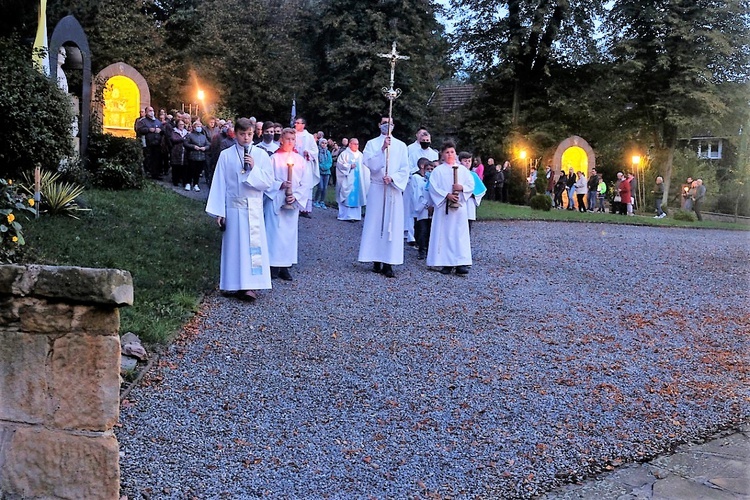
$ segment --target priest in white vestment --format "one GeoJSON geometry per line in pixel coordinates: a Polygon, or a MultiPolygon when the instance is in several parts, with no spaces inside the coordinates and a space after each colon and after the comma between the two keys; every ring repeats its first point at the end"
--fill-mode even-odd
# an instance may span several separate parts
{"type": "Polygon", "coordinates": [[[359,150],[359,143],[357,138],[352,138],[349,142],[348,147],[338,155],[336,167],[337,172],[336,195],[338,206],[338,220],[351,221],[359,221],[362,217],[362,207],[366,205],[366,199],[370,181],[370,171],[363,164],[363,155],[359,150]]]}
{"type": "Polygon", "coordinates": [[[208,198],[206,212],[216,218],[219,226],[224,229],[222,243],[220,273],[220,290],[236,292],[237,297],[244,300],[253,300],[257,297],[253,290],[271,289],[270,264],[268,246],[264,222],[263,205],[264,191],[273,185],[273,173],[267,153],[252,146],[253,128],[250,120],[240,119],[235,126],[236,143],[220,153],[208,198]]]}
{"type": "MultiPolygon", "coordinates": [[[[317,141],[313,135],[306,129],[306,120],[298,116],[294,120],[295,134],[295,151],[302,156],[303,156],[307,163],[307,167],[310,171],[313,179],[313,187],[319,184],[320,180],[320,174],[318,160],[319,151],[317,141]]],[[[301,211],[307,218],[312,210],[312,200],[313,196],[311,187],[310,195],[306,197],[307,203],[301,211]]]]}
{"type": "MultiPolygon", "coordinates": [[[[423,126],[416,132],[416,140],[407,147],[410,169],[410,184],[413,175],[419,171],[418,163],[419,159],[423,157],[435,162],[438,158],[438,152],[430,147],[431,143],[431,137],[429,132],[423,126]]],[[[411,197],[405,195],[404,202],[405,218],[404,237],[407,242],[415,242],[414,227],[414,219],[416,216],[411,197]]]]}
{"type": "Polygon", "coordinates": [[[443,163],[434,169],[429,180],[429,191],[434,207],[426,264],[430,266],[442,266],[441,273],[450,274],[455,266],[457,275],[466,275],[469,271],[468,266],[472,266],[472,259],[468,218],[468,204],[474,189],[474,180],[472,174],[458,162],[454,143],[447,142],[442,146],[443,163]],[[458,181],[454,183],[454,171],[458,181]]]}
{"type": "Polygon", "coordinates": [[[295,133],[292,128],[283,129],[281,140],[281,146],[270,158],[274,178],[271,186],[266,190],[263,204],[271,270],[271,276],[287,280],[292,279],[289,269],[298,262],[298,226],[300,210],[304,210],[312,192],[313,179],[305,159],[294,151],[295,141],[295,133]],[[291,181],[288,179],[291,169],[291,181]]]}
{"type": "Polygon", "coordinates": [[[381,272],[387,277],[394,277],[393,265],[403,264],[403,234],[404,222],[403,193],[407,186],[409,175],[409,168],[407,147],[404,143],[389,134],[394,128],[388,116],[383,116],[380,123],[381,136],[367,142],[363,155],[364,166],[370,171],[370,186],[367,197],[367,206],[358,258],[359,262],[373,262],[373,272],[381,272]],[[386,160],[388,167],[386,174],[386,160]]]}

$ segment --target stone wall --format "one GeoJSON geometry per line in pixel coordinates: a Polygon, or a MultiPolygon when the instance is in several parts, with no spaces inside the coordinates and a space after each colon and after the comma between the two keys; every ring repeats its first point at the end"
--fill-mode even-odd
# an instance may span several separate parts
{"type": "Polygon", "coordinates": [[[46,498],[115,499],[119,497],[119,448],[113,429],[119,415],[119,307],[133,304],[132,278],[128,272],[118,270],[39,266],[12,266],[0,266],[0,498],[46,498]]]}

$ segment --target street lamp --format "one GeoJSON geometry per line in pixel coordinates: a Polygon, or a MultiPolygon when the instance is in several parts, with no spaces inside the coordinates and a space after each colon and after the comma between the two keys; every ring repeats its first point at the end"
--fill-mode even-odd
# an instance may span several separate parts
{"type": "Polygon", "coordinates": [[[645,201],[645,188],[644,184],[645,180],[645,173],[642,168],[642,157],[636,154],[631,157],[631,161],[634,169],[638,187],[638,195],[636,205],[640,210],[641,206],[640,204],[645,201]]]}
{"type": "MultiPolygon", "coordinates": [[[[197,98],[203,107],[205,113],[205,92],[201,89],[200,88],[197,92],[197,98]]],[[[198,109],[196,109],[196,115],[200,114],[198,109]]],[[[195,108],[198,108],[197,104],[195,108]]]]}

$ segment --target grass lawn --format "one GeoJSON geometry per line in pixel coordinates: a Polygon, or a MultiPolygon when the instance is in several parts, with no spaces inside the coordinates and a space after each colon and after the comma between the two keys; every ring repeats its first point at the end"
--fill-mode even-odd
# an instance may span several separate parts
{"type": "Polygon", "coordinates": [[[675,220],[671,215],[662,219],[653,219],[654,213],[644,213],[631,217],[607,213],[581,213],[577,211],[559,210],[544,211],[534,210],[527,206],[513,205],[486,200],[478,207],[477,214],[478,220],[534,220],[584,222],[601,222],[621,224],[678,227],[709,228],[719,229],[750,230],[748,226],[743,224],[727,222],[701,221],[690,222],[690,221],[675,220]]]}
{"type": "Polygon", "coordinates": [[[115,191],[87,190],[84,196],[91,211],[77,220],[62,216],[43,216],[36,220],[22,221],[27,244],[26,261],[42,264],[124,269],[132,273],[135,293],[134,306],[121,309],[121,332],[133,331],[146,343],[166,343],[185,321],[195,312],[203,294],[218,286],[221,234],[213,220],[204,213],[205,202],[188,199],[150,183],[142,191],[115,191]]]}

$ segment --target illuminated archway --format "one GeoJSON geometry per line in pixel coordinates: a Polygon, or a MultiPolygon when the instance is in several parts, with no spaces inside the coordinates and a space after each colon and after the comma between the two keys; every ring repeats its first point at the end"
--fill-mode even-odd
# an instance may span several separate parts
{"type": "Polygon", "coordinates": [[[103,93],[104,104],[103,109],[103,132],[118,136],[135,137],[133,125],[139,114],[141,103],[139,88],[133,80],[124,75],[118,75],[110,78],[106,83],[103,93]]]}
{"type": "Polygon", "coordinates": [[[586,152],[583,148],[576,146],[572,146],[564,151],[561,158],[561,170],[567,173],[572,168],[576,173],[582,171],[588,177],[589,173],[588,166],[588,156],[586,152]]]}
{"type": "Polygon", "coordinates": [[[572,166],[576,172],[583,171],[587,176],[591,170],[595,168],[595,154],[593,150],[586,140],[578,136],[572,136],[561,142],[556,149],[553,159],[553,169],[558,176],[562,168],[565,167],[565,173],[572,166]],[[569,166],[563,164],[564,159],[571,162],[569,166]]]}
{"type": "Polygon", "coordinates": [[[100,98],[92,100],[92,106],[98,118],[97,122],[102,124],[101,132],[122,136],[135,137],[133,126],[142,109],[151,105],[151,99],[148,85],[144,77],[134,68],[123,62],[118,62],[108,66],[98,73],[94,80],[93,95],[100,98]],[[134,115],[131,113],[134,107],[134,115]]]}

